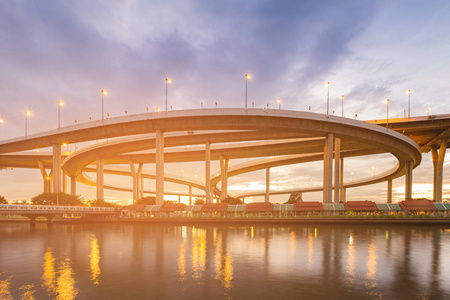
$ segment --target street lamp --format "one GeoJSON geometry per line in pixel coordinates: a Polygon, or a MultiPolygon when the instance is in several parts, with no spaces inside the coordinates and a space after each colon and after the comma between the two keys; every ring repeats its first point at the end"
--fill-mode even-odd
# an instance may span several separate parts
{"type": "Polygon", "coordinates": [[[60,129],[60,107],[64,105],[64,102],[60,101],[58,101],[58,129],[60,129]]]}
{"type": "Polygon", "coordinates": [[[25,136],[27,136],[27,130],[28,116],[32,115],[31,114],[29,111],[25,111],[25,117],[26,115],[25,124],[25,136]]]}
{"type": "Polygon", "coordinates": [[[108,93],[104,90],[101,90],[102,98],[102,122],[104,119],[104,103],[103,96],[107,94],[108,93]]]}
{"type": "Polygon", "coordinates": [[[327,117],[329,114],[329,90],[330,82],[328,82],[326,83],[327,91],[327,117]]]}
{"type": "Polygon", "coordinates": [[[341,95],[340,99],[342,103],[342,119],[344,116],[344,104],[343,106],[344,102],[344,95],[341,95]]]}
{"type": "Polygon", "coordinates": [[[429,117],[429,113],[431,109],[432,108],[428,108],[427,111],[427,117],[429,117]]]}
{"type": "Polygon", "coordinates": [[[389,106],[389,99],[387,99],[383,102],[386,104],[387,104],[387,117],[386,128],[388,128],[388,120],[389,106]]]}
{"type": "Polygon", "coordinates": [[[409,90],[407,91],[408,97],[408,120],[410,117],[410,98],[411,90],[409,90]]]}
{"type": "Polygon", "coordinates": [[[279,106],[279,111],[281,108],[281,99],[278,99],[277,101],[279,106]]]}
{"type": "Polygon", "coordinates": [[[251,76],[249,74],[245,74],[246,81],[245,96],[245,110],[247,110],[247,97],[248,79],[251,79],[251,76]]]}
{"type": "Polygon", "coordinates": [[[166,113],[168,110],[168,99],[167,101],[168,96],[167,98],[168,92],[168,84],[171,83],[171,80],[167,78],[165,79],[166,83],[166,103],[165,101],[166,113]]]}

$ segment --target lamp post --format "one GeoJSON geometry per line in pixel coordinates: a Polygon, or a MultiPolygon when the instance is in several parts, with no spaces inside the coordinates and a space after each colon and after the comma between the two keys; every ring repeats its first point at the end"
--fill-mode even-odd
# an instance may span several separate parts
{"type": "Polygon", "coordinates": [[[389,119],[388,121],[389,107],[389,101],[391,100],[387,99],[383,102],[387,104],[387,117],[386,128],[388,128],[388,123],[389,119]]]}
{"type": "Polygon", "coordinates": [[[410,98],[411,90],[409,90],[407,91],[408,95],[408,120],[410,117],[410,98]]]}
{"type": "Polygon", "coordinates": [[[279,111],[281,108],[281,99],[278,99],[277,101],[279,106],[279,111]]]}
{"type": "Polygon", "coordinates": [[[342,119],[344,116],[344,104],[343,106],[344,102],[344,95],[341,95],[340,99],[342,103],[342,119]]]}
{"type": "Polygon", "coordinates": [[[25,117],[26,115],[25,124],[25,136],[27,136],[27,130],[28,116],[32,114],[28,111],[25,111],[25,117]]]}
{"type": "Polygon", "coordinates": [[[330,82],[328,82],[326,83],[327,91],[327,117],[329,114],[329,90],[330,82]]]}
{"type": "Polygon", "coordinates": [[[58,129],[60,129],[60,107],[64,105],[64,102],[60,101],[58,101],[58,129]]]}
{"type": "Polygon", "coordinates": [[[104,103],[103,96],[107,94],[108,93],[104,90],[101,90],[102,98],[102,122],[104,119],[104,103]]]}
{"type": "Polygon", "coordinates": [[[171,80],[167,78],[165,79],[166,83],[166,96],[165,109],[167,113],[168,109],[168,99],[167,101],[168,97],[168,84],[171,83],[171,80]]]}
{"type": "Polygon", "coordinates": [[[431,109],[432,108],[428,108],[427,111],[427,117],[429,117],[429,113],[431,109]]]}
{"type": "Polygon", "coordinates": [[[249,74],[245,74],[246,81],[245,92],[245,110],[247,110],[247,97],[248,83],[248,79],[251,79],[251,76],[249,74]]]}

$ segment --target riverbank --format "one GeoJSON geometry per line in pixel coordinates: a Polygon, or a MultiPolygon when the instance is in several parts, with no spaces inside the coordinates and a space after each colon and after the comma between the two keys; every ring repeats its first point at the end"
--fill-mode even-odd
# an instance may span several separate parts
{"type": "MultiPolygon", "coordinates": [[[[291,224],[305,224],[309,225],[320,224],[350,224],[354,225],[361,224],[367,225],[374,224],[380,224],[429,225],[450,226],[450,218],[416,218],[412,217],[396,218],[364,218],[344,217],[339,217],[303,218],[185,218],[170,217],[162,218],[72,218],[55,218],[52,224],[156,224],[160,223],[167,224],[187,225],[198,224],[219,224],[242,225],[291,224]]],[[[30,223],[28,218],[0,218],[0,223],[30,223]]],[[[44,218],[42,219],[36,219],[36,223],[45,223],[48,221],[44,218]]]]}

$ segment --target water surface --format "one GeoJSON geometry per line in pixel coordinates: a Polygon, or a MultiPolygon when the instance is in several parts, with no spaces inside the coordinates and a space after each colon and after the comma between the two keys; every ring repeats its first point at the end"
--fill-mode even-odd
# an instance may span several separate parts
{"type": "Polygon", "coordinates": [[[372,299],[450,299],[450,251],[450,230],[431,226],[322,226],[216,226],[210,225],[188,226],[144,224],[105,224],[71,225],[56,224],[49,228],[44,223],[32,228],[27,224],[4,224],[0,225],[0,299],[85,299],[372,299]]]}

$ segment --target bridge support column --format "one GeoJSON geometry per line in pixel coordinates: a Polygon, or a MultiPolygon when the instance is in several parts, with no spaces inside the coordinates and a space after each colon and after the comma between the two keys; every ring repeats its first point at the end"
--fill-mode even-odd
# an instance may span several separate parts
{"type": "Polygon", "coordinates": [[[266,202],[270,202],[270,168],[266,168],[266,189],[264,201],[266,202]]]}
{"type": "Polygon", "coordinates": [[[156,130],[156,205],[162,205],[164,200],[164,132],[160,130],[156,130]]]}
{"type": "Polygon", "coordinates": [[[332,164],[333,158],[333,134],[328,134],[325,139],[324,152],[324,158],[323,181],[323,203],[332,203],[332,182],[333,168],[332,164]]]}
{"type": "Polygon", "coordinates": [[[436,202],[442,202],[443,177],[443,167],[444,163],[447,144],[448,140],[444,139],[440,142],[439,153],[436,145],[431,147],[432,152],[433,168],[434,174],[433,179],[433,200],[436,202]]]}
{"type": "Polygon", "coordinates": [[[97,200],[104,200],[104,159],[100,157],[97,157],[96,174],[96,180],[97,188],[96,186],[97,192],[97,200]]]}
{"type": "Polygon", "coordinates": [[[409,200],[412,199],[412,175],[413,165],[413,161],[407,161],[406,164],[405,184],[405,200],[409,200]]]}
{"type": "Polygon", "coordinates": [[[43,180],[43,192],[46,193],[50,193],[50,178],[46,171],[42,161],[38,161],[38,166],[40,170],[43,180]]]}
{"type": "Polygon", "coordinates": [[[205,145],[205,202],[208,203],[212,203],[211,191],[210,180],[210,163],[211,157],[210,146],[210,142],[206,142],[205,145]]]}
{"type": "Polygon", "coordinates": [[[340,162],[341,164],[340,153],[340,138],[335,138],[335,149],[334,160],[335,164],[334,179],[334,203],[339,203],[340,201],[340,196],[341,176],[341,170],[340,172],[341,167],[340,162]]]}
{"type": "Polygon", "coordinates": [[[137,202],[135,201],[138,200],[140,196],[140,191],[141,187],[140,186],[141,178],[141,174],[143,166],[143,163],[139,163],[138,169],[137,172],[133,161],[130,161],[130,168],[132,177],[133,187],[133,202],[137,202]]]}
{"type": "Polygon", "coordinates": [[[67,194],[67,176],[63,173],[65,172],[62,172],[62,176],[63,188],[63,193],[66,194],[67,194]]]}
{"type": "Polygon", "coordinates": [[[220,162],[221,182],[221,199],[222,201],[226,199],[228,194],[227,192],[228,168],[229,163],[229,159],[222,155],[220,155],[220,162]]]}
{"type": "Polygon", "coordinates": [[[61,191],[61,145],[59,144],[53,144],[53,192],[56,193],[60,193],[61,191]]]}
{"type": "Polygon", "coordinates": [[[144,179],[140,174],[140,198],[144,198],[144,179]]]}
{"type": "Polygon", "coordinates": [[[341,157],[340,170],[340,200],[341,202],[345,202],[344,193],[344,159],[345,158],[341,157]]]}
{"type": "Polygon", "coordinates": [[[70,191],[71,195],[76,195],[76,176],[70,176],[70,184],[71,186],[70,191]]]}
{"type": "Polygon", "coordinates": [[[392,179],[391,179],[387,181],[387,203],[392,203],[392,179]]]}
{"type": "Polygon", "coordinates": [[[189,205],[192,205],[192,187],[193,186],[189,185],[189,205]]]}
{"type": "Polygon", "coordinates": [[[343,190],[343,194],[342,201],[345,202],[346,202],[346,190],[348,189],[344,188],[343,190]]]}

